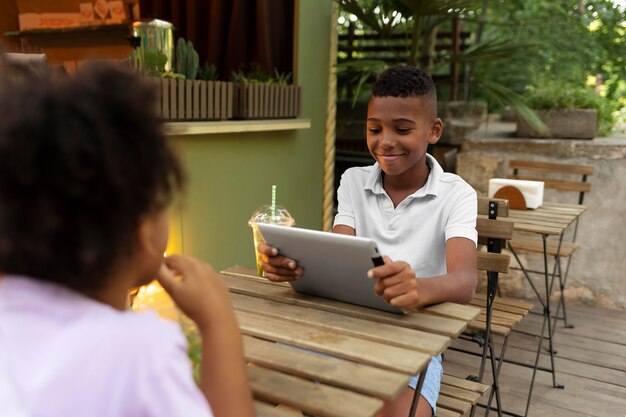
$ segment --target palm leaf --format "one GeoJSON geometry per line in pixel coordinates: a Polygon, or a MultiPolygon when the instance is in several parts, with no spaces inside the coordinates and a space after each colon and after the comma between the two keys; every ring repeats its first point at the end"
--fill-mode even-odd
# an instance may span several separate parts
{"type": "Polygon", "coordinates": [[[382,33],[383,31],[382,22],[380,18],[380,15],[375,13],[374,10],[378,5],[372,2],[368,5],[358,0],[336,0],[341,9],[355,16],[365,25],[377,33],[382,33]]]}
{"type": "Polygon", "coordinates": [[[501,104],[510,106],[514,113],[524,122],[539,132],[544,133],[548,133],[548,128],[539,118],[534,111],[525,104],[521,96],[510,89],[498,83],[477,78],[473,80],[477,85],[480,85],[485,93],[497,101],[501,104]]]}
{"type": "Polygon", "coordinates": [[[519,49],[535,46],[530,44],[524,44],[516,43],[506,39],[497,39],[495,40],[486,41],[472,45],[460,53],[456,55],[455,60],[462,63],[478,62],[510,59],[519,49]]]}
{"type": "Polygon", "coordinates": [[[464,9],[469,8],[475,5],[474,0],[395,0],[407,9],[408,9],[413,16],[440,15],[445,15],[449,16],[452,14],[449,10],[464,9]]]}
{"type": "Polygon", "coordinates": [[[389,67],[384,61],[378,60],[356,60],[354,61],[345,62],[337,64],[337,74],[345,74],[352,77],[352,81],[356,81],[356,84],[352,106],[354,106],[359,96],[364,84],[372,77],[376,77],[389,67]]]}

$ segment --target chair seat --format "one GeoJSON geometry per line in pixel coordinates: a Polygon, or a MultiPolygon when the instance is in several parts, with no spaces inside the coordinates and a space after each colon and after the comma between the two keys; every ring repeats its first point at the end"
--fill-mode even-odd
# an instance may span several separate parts
{"type": "Polygon", "coordinates": [[[476,404],[483,394],[485,394],[490,389],[489,385],[471,381],[446,374],[443,374],[441,382],[440,394],[437,400],[437,416],[444,417],[458,417],[468,412],[472,406],[476,404]]]}
{"type": "MultiPolygon", "coordinates": [[[[524,236],[515,234],[508,244],[515,250],[521,250],[538,253],[543,253],[543,241],[541,238],[524,236]]],[[[574,253],[578,246],[577,244],[569,242],[561,242],[560,257],[567,257],[574,253]]],[[[547,253],[551,256],[556,256],[559,242],[555,239],[547,239],[547,253]]]]}
{"type": "MultiPolygon", "coordinates": [[[[495,297],[492,308],[491,330],[493,334],[504,336],[508,335],[514,326],[520,323],[526,314],[533,308],[533,304],[505,298],[495,297]]],[[[478,293],[468,304],[476,306],[481,308],[481,315],[471,322],[469,327],[471,330],[485,332],[486,330],[486,295],[478,293]]]]}

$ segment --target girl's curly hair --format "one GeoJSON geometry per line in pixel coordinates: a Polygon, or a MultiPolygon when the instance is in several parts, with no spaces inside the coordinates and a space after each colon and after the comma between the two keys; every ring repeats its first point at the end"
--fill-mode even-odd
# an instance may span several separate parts
{"type": "Polygon", "coordinates": [[[183,186],[184,176],[180,163],[169,147],[163,134],[160,120],[156,113],[156,88],[127,68],[104,62],[95,62],[81,66],[74,76],[60,76],[44,64],[25,65],[0,59],[0,272],[27,275],[42,280],[56,282],[84,293],[97,291],[120,261],[134,252],[140,218],[166,206],[176,191],[183,186]]]}

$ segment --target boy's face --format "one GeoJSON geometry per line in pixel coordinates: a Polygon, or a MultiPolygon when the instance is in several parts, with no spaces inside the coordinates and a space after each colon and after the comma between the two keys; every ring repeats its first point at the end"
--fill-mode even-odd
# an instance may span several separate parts
{"type": "Polygon", "coordinates": [[[390,176],[403,175],[410,175],[419,171],[421,163],[425,163],[425,155],[428,145],[436,143],[442,133],[443,125],[441,119],[435,117],[430,102],[424,97],[372,97],[368,103],[367,126],[367,143],[369,151],[378,163],[385,174],[390,176]]]}

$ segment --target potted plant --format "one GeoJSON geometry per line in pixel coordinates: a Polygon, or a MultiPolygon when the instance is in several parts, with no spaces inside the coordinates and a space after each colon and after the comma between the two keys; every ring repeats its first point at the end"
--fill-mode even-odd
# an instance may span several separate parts
{"type": "Polygon", "coordinates": [[[210,66],[206,61],[202,68],[199,67],[199,57],[193,46],[192,42],[179,37],[176,47],[176,73],[163,73],[162,84],[162,116],[168,120],[224,120],[233,118],[234,94],[234,87],[232,83],[228,82],[217,81],[217,74],[214,66],[210,66]]]}
{"type": "Polygon", "coordinates": [[[205,62],[203,66],[199,67],[199,57],[191,42],[179,37],[175,50],[175,70],[166,70],[165,66],[167,59],[165,55],[154,48],[146,48],[136,49],[133,56],[133,63],[145,76],[156,77],[160,95],[159,109],[163,118],[170,121],[179,121],[224,120],[233,118],[234,94],[234,85],[230,82],[217,81],[217,74],[214,67],[205,62]]]}
{"type": "Polygon", "coordinates": [[[257,63],[249,64],[247,71],[241,70],[231,73],[230,80],[236,84],[234,110],[234,118],[241,119],[267,119],[294,118],[299,115],[301,106],[301,88],[296,85],[290,84],[291,74],[279,73],[276,69],[274,76],[269,76],[257,63]]]}
{"type": "Polygon", "coordinates": [[[593,89],[579,85],[557,81],[544,80],[538,85],[529,87],[525,96],[525,101],[536,113],[548,128],[544,131],[540,131],[530,126],[522,120],[517,121],[516,136],[521,137],[553,138],[568,139],[593,139],[598,133],[602,136],[610,134],[613,124],[613,118],[607,101],[593,89]]]}

